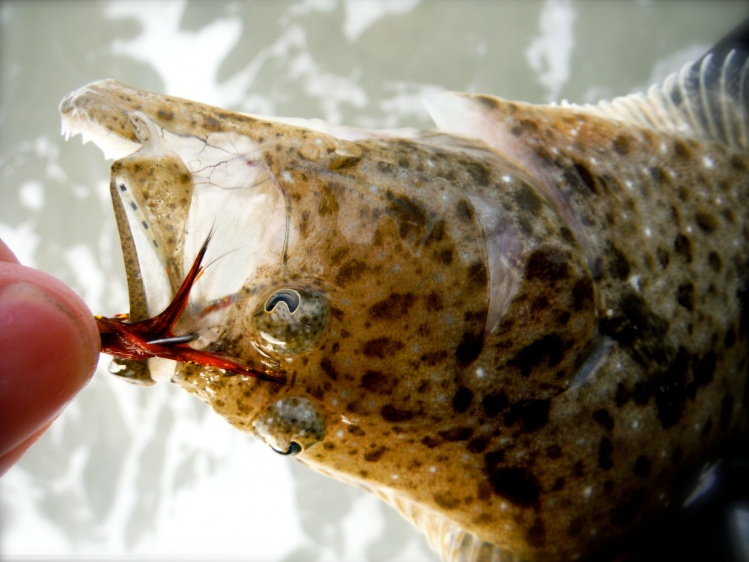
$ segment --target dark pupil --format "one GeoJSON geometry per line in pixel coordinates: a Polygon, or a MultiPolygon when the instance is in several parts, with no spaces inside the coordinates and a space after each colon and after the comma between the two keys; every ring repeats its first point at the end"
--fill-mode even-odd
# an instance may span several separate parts
{"type": "Polygon", "coordinates": [[[267,301],[265,307],[266,312],[272,312],[279,302],[284,302],[292,314],[296,311],[300,303],[300,299],[299,294],[295,291],[287,289],[283,289],[275,292],[267,301]]]}

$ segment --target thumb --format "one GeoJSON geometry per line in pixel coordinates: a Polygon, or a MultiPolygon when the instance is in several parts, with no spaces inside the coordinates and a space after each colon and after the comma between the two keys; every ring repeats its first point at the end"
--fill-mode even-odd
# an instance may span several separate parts
{"type": "Polygon", "coordinates": [[[84,302],[62,282],[42,272],[20,265],[4,244],[0,241],[0,474],[4,473],[36,439],[72,398],[89,380],[95,368],[98,356],[99,338],[94,319],[84,302]]]}

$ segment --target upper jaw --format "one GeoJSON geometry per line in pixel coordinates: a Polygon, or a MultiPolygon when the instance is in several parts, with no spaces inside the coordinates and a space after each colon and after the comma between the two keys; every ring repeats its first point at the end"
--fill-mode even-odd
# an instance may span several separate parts
{"type": "Polygon", "coordinates": [[[141,144],[136,127],[131,117],[133,110],[127,107],[127,100],[132,98],[125,93],[128,88],[114,80],[108,79],[88,84],[68,94],[61,102],[59,108],[62,118],[62,133],[67,139],[80,133],[84,144],[92,140],[104,153],[105,158],[115,160],[129,155],[138,150],[141,144]]]}

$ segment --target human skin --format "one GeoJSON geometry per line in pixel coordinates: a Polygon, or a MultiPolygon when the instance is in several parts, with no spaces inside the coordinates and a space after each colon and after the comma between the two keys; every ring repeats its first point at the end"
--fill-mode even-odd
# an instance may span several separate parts
{"type": "Polygon", "coordinates": [[[99,352],[99,336],[93,316],[83,301],[65,284],[46,273],[21,265],[10,249],[0,239],[0,475],[4,474],[39,437],[72,399],[89,381],[95,369],[99,352]]]}

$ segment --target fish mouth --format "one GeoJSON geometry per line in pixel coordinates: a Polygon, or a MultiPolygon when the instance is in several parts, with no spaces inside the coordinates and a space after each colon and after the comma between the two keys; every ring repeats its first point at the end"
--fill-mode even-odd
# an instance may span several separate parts
{"type": "MultiPolygon", "coordinates": [[[[263,159],[263,149],[250,135],[252,118],[240,119],[246,130],[239,130],[227,111],[189,101],[133,89],[114,80],[102,80],[85,86],[69,94],[61,101],[62,131],[66,139],[80,134],[84,143],[94,142],[112,162],[110,189],[124,257],[130,303],[129,323],[153,318],[169,307],[208,237],[212,239],[205,252],[201,276],[190,289],[188,304],[167,337],[191,348],[227,357],[254,370],[269,373],[280,366],[250,342],[240,341],[246,309],[263,295],[256,295],[258,273],[281,263],[286,240],[287,218],[283,192],[263,159]]],[[[156,380],[173,379],[177,363],[157,357],[146,360],[118,359],[109,370],[134,382],[149,384],[156,380]]]]}

